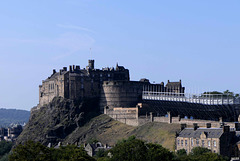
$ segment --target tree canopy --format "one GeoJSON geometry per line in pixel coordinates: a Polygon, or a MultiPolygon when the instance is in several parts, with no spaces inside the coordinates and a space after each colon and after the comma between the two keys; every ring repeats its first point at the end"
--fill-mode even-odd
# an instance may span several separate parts
{"type": "Polygon", "coordinates": [[[127,161],[135,161],[146,160],[150,161],[161,160],[163,161],[172,160],[173,156],[173,154],[168,150],[162,147],[162,146],[158,144],[146,143],[143,141],[135,138],[135,136],[130,136],[126,141],[125,139],[117,143],[116,146],[109,151],[111,153],[112,157],[112,158],[109,159],[112,161],[124,160],[127,161]]]}
{"type": "Polygon", "coordinates": [[[148,143],[138,139],[134,136],[132,136],[127,139],[124,139],[120,141],[111,149],[109,151],[103,152],[95,158],[89,156],[83,147],[78,147],[74,145],[61,146],[58,148],[49,148],[37,142],[29,141],[22,145],[17,145],[13,150],[9,158],[10,161],[93,161],[97,159],[99,161],[152,161],[197,161],[226,161],[227,159],[215,153],[212,153],[208,148],[197,147],[193,148],[191,153],[188,155],[184,149],[178,150],[176,153],[172,152],[158,144],[148,143]]]}
{"type": "Polygon", "coordinates": [[[61,147],[57,149],[53,148],[49,148],[43,145],[38,142],[36,143],[32,141],[29,141],[24,144],[20,144],[13,149],[13,151],[9,157],[9,161],[60,161],[94,161],[95,159],[89,156],[85,150],[81,147],[78,147],[74,145],[61,146],[61,147]]]}

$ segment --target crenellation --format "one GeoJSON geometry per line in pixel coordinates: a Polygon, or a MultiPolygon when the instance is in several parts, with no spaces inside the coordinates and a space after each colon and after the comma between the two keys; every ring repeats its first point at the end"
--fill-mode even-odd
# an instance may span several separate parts
{"type": "Polygon", "coordinates": [[[165,87],[163,82],[159,84],[151,84],[149,80],[145,78],[138,81],[130,81],[129,70],[123,67],[116,64],[116,67],[97,69],[94,66],[94,60],[89,60],[86,68],[81,69],[79,65],[69,65],[69,71],[66,66],[58,72],[54,69],[52,75],[45,80],[42,81],[42,85],[39,86],[39,107],[52,101],[54,97],[58,97],[58,96],[69,99],[73,99],[94,98],[96,97],[100,99],[100,110],[103,112],[104,107],[107,106],[112,109],[115,107],[133,107],[137,105],[142,99],[142,94],[144,90],[153,90],[159,92],[166,92],[164,91],[174,92],[178,93],[184,91],[184,87],[182,87],[181,82],[172,82],[168,81],[167,85],[165,87]]]}

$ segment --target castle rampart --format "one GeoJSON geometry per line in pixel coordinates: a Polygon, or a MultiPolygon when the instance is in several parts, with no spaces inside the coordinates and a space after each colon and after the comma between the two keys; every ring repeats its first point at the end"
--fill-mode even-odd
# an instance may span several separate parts
{"type": "Polygon", "coordinates": [[[94,60],[89,60],[89,65],[85,68],[81,69],[80,66],[74,66],[76,65],[69,66],[69,70],[65,67],[58,72],[54,69],[52,75],[42,82],[42,85],[39,86],[39,107],[52,101],[53,98],[60,96],[64,98],[73,99],[78,99],[96,97],[100,97],[102,86],[103,81],[129,81],[129,70],[124,68],[124,67],[117,64],[116,68],[110,68],[94,69],[94,60]]]}

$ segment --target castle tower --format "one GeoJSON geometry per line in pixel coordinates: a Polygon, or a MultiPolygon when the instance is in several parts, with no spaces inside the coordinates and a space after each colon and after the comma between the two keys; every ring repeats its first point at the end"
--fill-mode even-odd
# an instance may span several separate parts
{"type": "Polygon", "coordinates": [[[88,65],[89,69],[94,69],[94,60],[88,60],[88,65]]]}

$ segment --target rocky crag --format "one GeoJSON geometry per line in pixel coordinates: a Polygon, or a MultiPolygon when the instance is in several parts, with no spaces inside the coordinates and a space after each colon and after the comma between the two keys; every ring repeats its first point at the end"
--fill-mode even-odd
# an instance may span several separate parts
{"type": "Polygon", "coordinates": [[[114,145],[117,141],[130,136],[134,135],[139,138],[148,142],[158,143],[169,149],[173,150],[174,146],[175,134],[179,129],[179,125],[172,124],[158,123],[148,123],[142,126],[137,127],[129,126],[114,120],[106,115],[99,115],[98,106],[98,99],[91,99],[79,101],[74,101],[58,97],[59,98],[54,98],[52,102],[48,104],[43,106],[38,110],[36,110],[36,107],[31,110],[31,114],[30,119],[20,136],[18,137],[17,144],[22,143],[28,140],[38,141],[46,145],[49,143],[55,145],[59,142],[62,142],[64,144],[81,144],[97,140],[105,144],[114,145]]]}
{"type": "Polygon", "coordinates": [[[54,145],[62,141],[77,128],[84,125],[85,123],[93,117],[99,114],[98,110],[98,99],[90,99],[74,101],[69,99],[67,99],[60,97],[55,97],[53,101],[48,104],[41,107],[34,107],[31,111],[31,113],[29,121],[20,135],[17,140],[17,144],[22,143],[28,140],[38,141],[46,145],[50,142],[54,145]]]}

